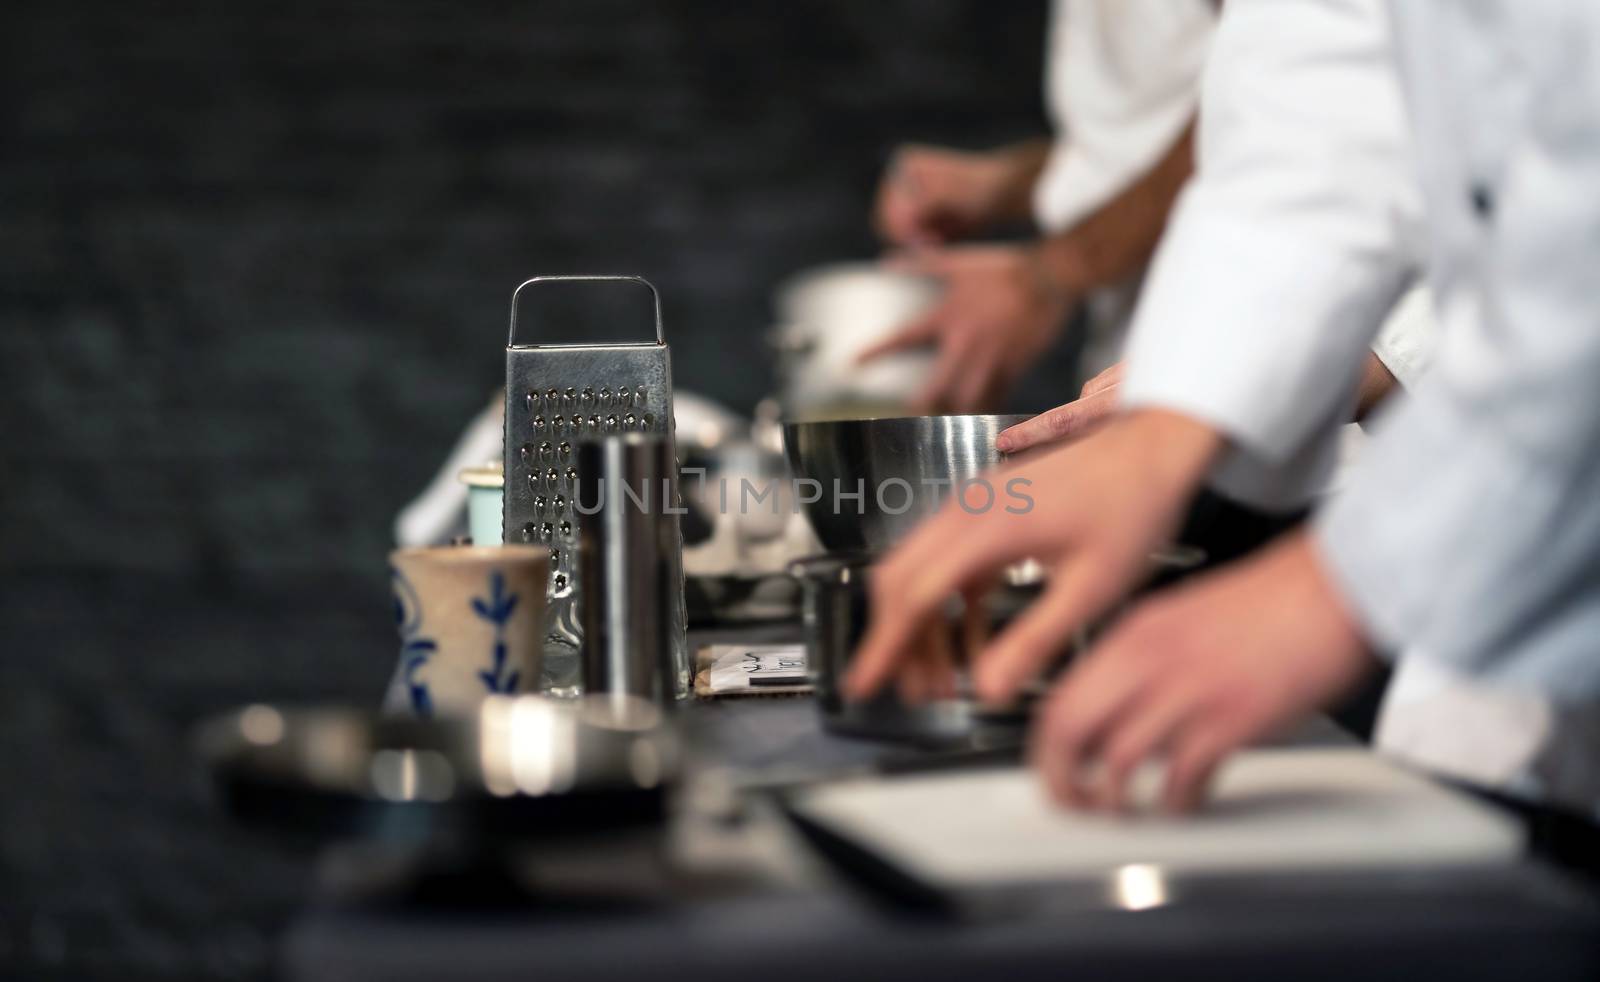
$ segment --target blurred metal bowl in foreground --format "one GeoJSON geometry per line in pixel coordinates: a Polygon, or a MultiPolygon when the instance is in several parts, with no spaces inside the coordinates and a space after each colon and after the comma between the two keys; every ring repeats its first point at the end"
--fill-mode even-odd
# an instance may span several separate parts
{"type": "Polygon", "coordinates": [[[1007,488],[988,483],[982,476],[1005,459],[993,444],[1001,431],[1031,417],[1024,415],[954,415],[787,423],[784,427],[785,450],[795,479],[816,483],[799,489],[801,502],[821,544],[830,552],[880,554],[894,545],[954,492],[965,489],[970,507],[1006,507],[1007,488]]]}
{"type": "Polygon", "coordinates": [[[423,841],[445,830],[487,840],[521,840],[578,834],[662,821],[662,792],[677,773],[677,745],[658,708],[645,702],[590,699],[571,702],[536,696],[491,696],[474,716],[452,719],[417,719],[382,716],[355,708],[248,706],[208,721],[196,733],[196,747],[210,769],[226,806],[239,819],[317,836],[348,835],[423,841]]]}

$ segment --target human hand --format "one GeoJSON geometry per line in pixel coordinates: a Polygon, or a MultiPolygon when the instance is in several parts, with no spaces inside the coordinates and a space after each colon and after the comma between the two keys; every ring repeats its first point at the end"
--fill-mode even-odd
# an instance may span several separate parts
{"type": "Polygon", "coordinates": [[[1202,801],[1212,773],[1230,752],[1348,691],[1372,665],[1366,641],[1321,566],[1309,533],[1299,532],[1261,555],[1154,595],[1121,619],[1055,686],[1034,726],[1029,755],[1053,797],[1063,805],[1121,810],[1127,806],[1127,781],[1140,764],[1160,756],[1167,762],[1161,804],[1169,811],[1190,811],[1202,801]]]}
{"type": "Polygon", "coordinates": [[[1144,409],[1113,420],[1083,440],[998,469],[986,477],[993,492],[989,508],[970,498],[982,488],[967,487],[967,501],[951,500],[875,566],[870,579],[871,621],[844,684],[848,698],[867,699],[895,676],[913,675],[917,691],[928,687],[930,653],[921,639],[937,627],[945,600],[959,592],[974,601],[1011,562],[1032,557],[1050,570],[1043,595],[974,658],[973,683],[981,699],[1003,703],[1057,656],[1075,630],[1119,600],[1145,572],[1148,554],[1172,535],[1190,495],[1221,446],[1221,437],[1206,425],[1172,412],[1144,409]]]}
{"type": "Polygon", "coordinates": [[[1073,439],[1083,436],[1094,426],[1112,416],[1119,405],[1119,389],[1124,372],[1124,363],[1118,362],[1084,383],[1077,400],[1047,411],[1003,431],[996,437],[996,448],[1003,453],[1016,453],[1047,443],[1073,439]]]}
{"type": "Polygon", "coordinates": [[[873,221],[880,236],[890,244],[903,247],[939,245],[977,232],[1003,218],[1020,176],[1017,166],[1005,151],[972,152],[908,144],[896,150],[879,184],[873,221]]]}
{"type": "Polygon", "coordinates": [[[903,349],[932,346],[939,351],[927,382],[910,403],[914,412],[974,412],[989,408],[1049,345],[1062,328],[1073,299],[1051,281],[1031,250],[1023,246],[985,245],[926,251],[893,259],[893,267],[944,280],[944,293],[932,308],[858,356],[858,364],[903,349]]]}

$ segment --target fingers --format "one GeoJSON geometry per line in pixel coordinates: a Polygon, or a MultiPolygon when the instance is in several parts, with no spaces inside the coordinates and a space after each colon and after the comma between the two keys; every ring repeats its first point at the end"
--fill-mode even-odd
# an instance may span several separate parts
{"type": "Polygon", "coordinates": [[[940,280],[946,280],[960,272],[964,260],[970,253],[970,247],[929,245],[907,248],[888,254],[879,260],[879,266],[886,271],[940,280]]]}
{"type": "Polygon", "coordinates": [[[927,667],[927,698],[935,700],[950,699],[956,697],[955,672],[955,656],[949,625],[942,617],[934,621],[930,627],[930,643],[923,662],[927,667]]]}
{"type": "Polygon", "coordinates": [[[1004,453],[1017,453],[1038,445],[1076,438],[1083,435],[1099,423],[1116,413],[1117,407],[1114,390],[1105,390],[1097,394],[1049,410],[1003,431],[996,438],[996,449],[1004,453]]]}
{"type": "Polygon", "coordinates": [[[999,703],[1008,701],[1034,675],[1060,653],[1073,631],[1113,603],[1122,592],[1122,577],[1090,557],[1078,555],[1055,571],[1045,592],[980,655],[974,670],[974,689],[984,702],[999,703]]]}
{"type": "Polygon", "coordinates": [[[897,665],[893,677],[893,689],[902,703],[917,704],[923,700],[924,678],[922,652],[927,634],[925,624],[919,630],[901,662],[897,665]]]}
{"type": "Polygon", "coordinates": [[[956,698],[956,658],[950,624],[942,617],[936,616],[924,624],[914,643],[894,673],[895,687],[899,699],[904,703],[913,705],[935,700],[946,700],[956,698]]]}
{"type": "Polygon", "coordinates": [[[974,663],[979,653],[987,647],[991,637],[991,623],[989,611],[986,605],[988,596],[997,582],[997,578],[989,576],[971,583],[963,589],[963,605],[959,659],[964,664],[969,666],[974,663]]]}
{"type": "Polygon", "coordinates": [[[1161,635],[1148,629],[1149,620],[1135,613],[1078,662],[1052,691],[1048,712],[1036,734],[1035,761],[1051,795],[1060,803],[1073,807],[1097,807],[1120,811],[1126,807],[1128,782],[1143,763],[1174,742],[1174,735],[1193,717],[1205,691],[1192,676],[1170,671],[1151,642],[1161,635]]]}
{"type": "Polygon", "coordinates": [[[1200,692],[1183,680],[1158,680],[1152,692],[1142,693],[1105,739],[1100,757],[1101,765],[1093,798],[1095,806],[1111,811],[1125,811],[1128,806],[1127,788],[1129,780],[1142,764],[1177,742],[1185,725],[1200,709],[1200,692]]]}
{"type": "Polygon", "coordinates": [[[995,349],[981,348],[963,360],[964,364],[961,373],[954,379],[954,388],[945,401],[951,411],[959,413],[981,412],[989,407],[995,395],[1001,388],[1000,353],[995,349]]]}
{"type": "Polygon", "coordinates": [[[1214,774],[1226,757],[1249,738],[1251,727],[1247,717],[1220,712],[1205,725],[1195,725],[1169,753],[1166,776],[1162,797],[1162,809],[1174,813],[1193,812],[1203,802],[1214,774]]]}
{"type": "Polygon", "coordinates": [[[962,585],[982,581],[986,574],[1019,557],[1025,547],[997,524],[987,535],[957,532],[969,516],[958,509],[947,509],[924,524],[874,570],[871,587],[871,621],[843,686],[848,699],[865,699],[877,692],[903,659],[926,623],[941,614],[942,603],[962,585]]]}
{"type": "Polygon", "coordinates": [[[875,230],[884,241],[897,245],[908,245],[917,237],[916,205],[908,199],[903,189],[894,186],[893,177],[887,177],[880,189],[875,209],[875,230]]]}
{"type": "Polygon", "coordinates": [[[935,685],[934,677],[936,673],[935,662],[937,658],[935,650],[939,640],[935,622],[925,624],[896,672],[895,687],[901,701],[908,704],[920,704],[928,699],[935,685]]]}
{"type": "Polygon", "coordinates": [[[894,678],[894,687],[900,701],[905,704],[916,705],[926,701],[926,694],[929,688],[927,667],[920,651],[914,651],[899,665],[894,678]]]}
{"type": "Polygon", "coordinates": [[[1220,709],[1204,707],[1194,691],[1162,686],[1157,679],[1147,678],[1144,686],[1123,691],[1111,717],[1102,723],[1080,717],[1069,695],[1072,680],[1053,694],[1048,711],[1034,734],[1029,758],[1054,801],[1067,807],[1093,807],[1122,813],[1130,808],[1129,784],[1143,765],[1165,756],[1167,764],[1160,800],[1161,809],[1175,813],[1191,812],[1203,802],[1213,775],[1224,759],[1247,739],[1249,728],[1220,709]]]}
{"type": "Polygon", "coordinates": [[[902,147],[895,152],[880,184],[875,207],[875,223],[880,236],[889,242],[900,245],[910,245],[925,240],[931,232],[927,202],[916,174],[915,147],[902,147]]]}
{"type": "Polygon", "coordinates": [[[1120,384],[1125,373],[1125,362],[1119,362],[1104,370],[1086,382],[1080,393],[1080,398],[1091,396],[1104,391],[1120,384]]]}
{"type": "Polygon", "coordinates": [[[1065,685],[1059,683],[1051,692],[1036,714],[1028,738],[1027,763],[1039,774],[1051,799],[1060,806],[1073,807],[1079,798],[1076,759],[1065,755],[1076,744],[1070,737],[1071,718],[1064,709],[1065,685]]]}
{"type": "MultiPolygon", "coordinates": [[[[1096,801],[1091,792],[1096,771],[1104,762],[1101,750],[1116,741],[1114,728],[1120,714],[1130,711],[1151,680],[1153,661],[1123,658],[1107,659],[1093,656],[1071,670],[1052,691],[1047,712],[1035,734],[1034,758],[1055,800],[1071,807],[1087,807],[1096,801]]],[[[1129,772],[1138,764],[1136,760],[1126,767],[1129,772]]]]}
{"type": "Polygon", "coordinates": [[[1127,805],[1129,783],[1144,763],[1161,757],[1167,762],[1159,804],[1170,812],[1193,811],[1204,799],[1215,772],[1229,753],[1339,693],[1367,658],[1361,639],[1321,620],[1322,613],[1340,614],[1303,590],[1318,573],[1298,544],[1291,542],[1276,551],[1150,598],[1126,618],[1053,690],[1048,713],[1040,719],[1033,756],[1048,789],[1062,803],[1121,809],[1127,805]]]}
{"type": "Polygon", "coordinates": [[[861,365],[893,352],[926,346],[935,343],[939,337],[943,311],[941,307],[936,308],[915,318],[887,337],[869,346],[856,355],[855,364],[861,365]]]}

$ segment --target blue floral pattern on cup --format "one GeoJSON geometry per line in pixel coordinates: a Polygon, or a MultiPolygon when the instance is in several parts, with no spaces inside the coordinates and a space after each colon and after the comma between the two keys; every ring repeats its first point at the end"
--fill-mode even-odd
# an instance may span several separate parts
{"type": "Polygon", "coordinates": [[[426,685],[421,682],[417,673],[437,651],[437,643],[433,638],[422,635],[422,609],[416,590],[399,570],[391,565],[390,570],[394,599],[394,614],[401,641],[401,660],[402,670],[414,710],[420,716],[431,716],[433,712],[432,698],[426,685]]]}
{"type": "Polygon", "coordinates": [[[471,605],[477,616],[492,623],[495,629],[495,642],[492,654],[492,668],[478,672],[488,691],[492,693],[510,693],[515,691],[520,678],[520,672],[515,670],[507,671],[507,647],[505,641],[505,627],[516,608],[519,599],[516,594],[506,592],[504,577],[498,570],[489,575],[489,596],[473,598],[471,605]]]}

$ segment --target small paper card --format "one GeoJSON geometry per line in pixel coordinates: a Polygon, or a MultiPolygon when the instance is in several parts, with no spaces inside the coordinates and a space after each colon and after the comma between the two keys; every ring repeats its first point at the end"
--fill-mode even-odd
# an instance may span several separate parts
{"type": "Polygon", "coordinates": [[[740,645],[716,644],[702,648],[699,657],[701,668],[696,684],[700,694],[714,696],[802,693],[811,690],[807,675],[805,646],[798,644],[776,645],[740,645]]]}

